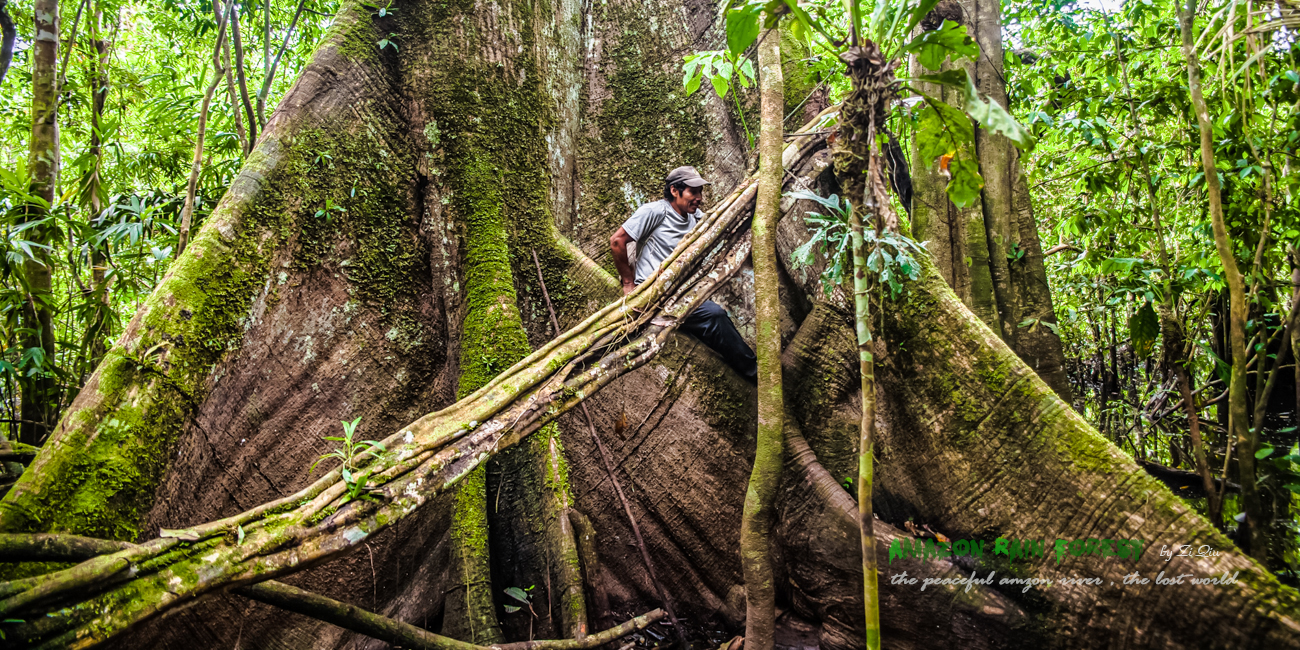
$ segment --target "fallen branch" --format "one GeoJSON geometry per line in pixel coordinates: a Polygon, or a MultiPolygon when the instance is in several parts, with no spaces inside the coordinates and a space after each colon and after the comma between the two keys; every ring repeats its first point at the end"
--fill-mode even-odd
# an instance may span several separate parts
{"type": "MultiPolygon", "coordinates": [[[[446,637],[327,597],[276,581],[268,581],[236,589],[235,593],[286,610],[339,626],[352,631],[400,646],[420,650],[557,650],[581,650],[598,646],[642,629],[663,618],[665,612],[657,609],[594,635],[589,635],[580,640],[544,640],[485,646],[481,646],[446,637]]],[[[0,561],[81,561],[137,547],[132,543],[70,535],[54,534],[0,534],[0,561]]]]}
{"type": "MultiPolygon", "coordinates": [[[[1159,480],[1180,496],[1205,497],[1205,489],[1201,475],[1196,472],[1173,468],[1153,462],[1139,459],[1135,461],[1140,466],[1150,475],[1159,480]]],[[[1215,477],[1214,482],[1216,489],[1220,492],[1224,492],[1225,480],[1215,477]]],[[[1236,483],[1226,481],[1226,491],[1239,492],[1240,486],[1236,483]]]]}
{"type": "Polygon", "coordinates": [[[657,609],[607,630],[580,639],[542,640],[484,646],[468,643],[433,633],[413,625],[382,616],[375,613],[279,582],[269,581],[235,590],[240,594],[277,607],[323,621],[405,648],[420,650],[537,650],[582,650],[599,646],[645,628],[664,617],[664,610],[657,609]]]}
{"type": "Polygon", "coordinates": [[[1077,253],[1082,251],[1078,248],[1072,245],[1066,244],[1060,244],[1050,248],[1042,253],[1044,258],[1045,258],[1059,252],[1067,250],[1073,251],[1077,253]]]}

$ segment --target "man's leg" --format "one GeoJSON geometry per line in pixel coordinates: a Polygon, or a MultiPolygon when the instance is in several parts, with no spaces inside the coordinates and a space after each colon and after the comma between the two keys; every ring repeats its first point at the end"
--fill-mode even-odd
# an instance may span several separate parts
{"type": "Polygon", "coordinates": [[[685,318],[679,329],[696,337],[720,355],[735,371],[752,384],[757,384],[757,366],[755,354],[742,338],[723,308],[710,300],[705,302],[685,318]]]}

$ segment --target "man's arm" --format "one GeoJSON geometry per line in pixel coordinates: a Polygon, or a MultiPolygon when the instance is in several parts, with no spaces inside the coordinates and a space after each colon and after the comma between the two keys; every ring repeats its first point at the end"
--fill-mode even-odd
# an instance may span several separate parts
{"type": "Polygon", "coordinates": [[[615,266],[620,277],[624,294],[630,293],[635,287],[635,278],[633,269],[629,261],[627,251],[627,244],[634,240],[622,226],[610,237],[610,244],[615,266]]]}

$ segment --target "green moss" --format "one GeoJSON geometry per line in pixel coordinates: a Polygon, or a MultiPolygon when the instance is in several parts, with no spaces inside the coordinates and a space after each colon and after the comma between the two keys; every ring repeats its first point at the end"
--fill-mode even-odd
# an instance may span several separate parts
{"type": "MultiPolygon", "coordinates": [[[[577,308],[571,297],[580,296],[567,272],[573,257],[557,244],[550,207],[550,180],[545,133],[552,121],[536,61],[533,22],[546,7],[521,2],[497,9],[515,24],[489,36],[476,31],[477,20],[464,16],[482,10],[471,3],[425,4],[406,16],[403,30],[431,51],[409,73],[420,93],[425,124],[423,132],[431,183],[459,233],[465,310],[462,325],[458,392],[464,397],[531,352],[527,324],[548,320],[536,286],[535,250],[552,299],[561,314],[577,308]],[[492,40],[494,51],[520,52],[496,64],[493,57],[476,58],[480,37],[492,40]]],[[[488,553],[517,573],[541,581],[525,564],[530,558],[501,560],[490,539],[512,534],[520,524],[530,533],[542,532],[556,499],[568,499],[567,466],[561,461],[558,477],[548,470],[548,443],[558,432],[549,425],[524,444],[495,457],[490,467],[509,476],[508,484],[491,485],[483,467],[468,475],[457,489],[451,533],[459,556],[456,571],[469,589],[449,601],[445,629],[462,636],[489,626],[492,578],[510,581],[512,577],[488,576],[488,553]],[[495,534],[488,536],[490,519],[495,534]]]]}
{"type": "Polygon", "coordinates": [[[629,11],[612,2],[592,7],[600,22],[620,31],[617,36],[603,43],[605,55],[596,68],[603,82],[603,98],[589,119],[594,125],[582,147],[584,154],[581,164],[583,189],[579,229],[595,231],[589,239],[607,238],[640,203],[661,198],[665,173],[680,165],[704,166],[711,132],[702,106],[707,100],[704,90],[688,97],[682,88],[680,72],[681,53],[668,47],[662,35],[645,23],[643,10],[629,11]]]}
{"type": "Polygon", "coordinates": [[[784,99],[783,115],[791,116],[786,124],[787,130],[797,130],[804,122],[802,108],[812,92],[820,82],[810,65],[804,62],[814,54],[805,42],[792,36],[793,21],[783,21],[781,28],[781,46],[784,99]]]}
{"type": "Polygon", "coordinates": [[[409,343],[421,340],[419,325],[401,314],[413,310],[417,292],[414,278],[427,275],[417,238],[404,226],[412,156],[402,149],[388,150],[385,143],[404,142],[398,126],[365,121],[324,125],[282,139],[283,153],[277,160],[255,155],[232,187],[224,205],[196,235],[186,255],[174,263],[164,281],[145,304],[137,336],[107,353],[98,376],[98,400],[68,415],[58,451],[44,461],[40,472],[30,472],[4,502],[2,529],[12,532],[60,531],[113,539],[134,540],[188,420],[216,381],[211,372],[237,348],[252,323],[250,309],[268,283],[272,258],[288,247],[299,272],[325,264],[345,271],[355,296],[392,318],[390,323],[409,343]],[[331,220],[315,216],[328,203],[342,207],[331,220]]]}

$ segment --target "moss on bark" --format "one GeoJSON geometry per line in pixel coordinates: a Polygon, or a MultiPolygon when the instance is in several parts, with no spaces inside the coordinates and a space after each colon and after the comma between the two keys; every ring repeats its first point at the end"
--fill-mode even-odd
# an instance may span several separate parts
{"type": "MultiPolygon", "coordinates": [[[[399,143],[396,125],[352,124],[312,125],[303,120],[282,125],[253,155],[220,204],[141,309],[124,337],[111,349],[34,466],[5,498],[0,516],[0,529],[9,532],[60,531],[121,540],[136,539],[176,444],[196,410],[219,377],[212,374],[219,363],[238,350],[256,315],[251,311],[258,300],[273,300],[279,285],[271,279],[273,261],[294,258],[300,266],[319,266],[325,259],[309,252],[315,246],[335,248],[340,241],[357,242],[354,256],[366,262],[348,268],[358,294],[380,300],[390,312],[412,297],[409,279],[421,256],[394,213],[407,195],[409,157],[399,143]],[[348,210],[330,221],[314,216],[328,198],[348,210]]],[[[343,13],[326,43],[336,44],[373,29],[350,10],[343,13]]]]}

